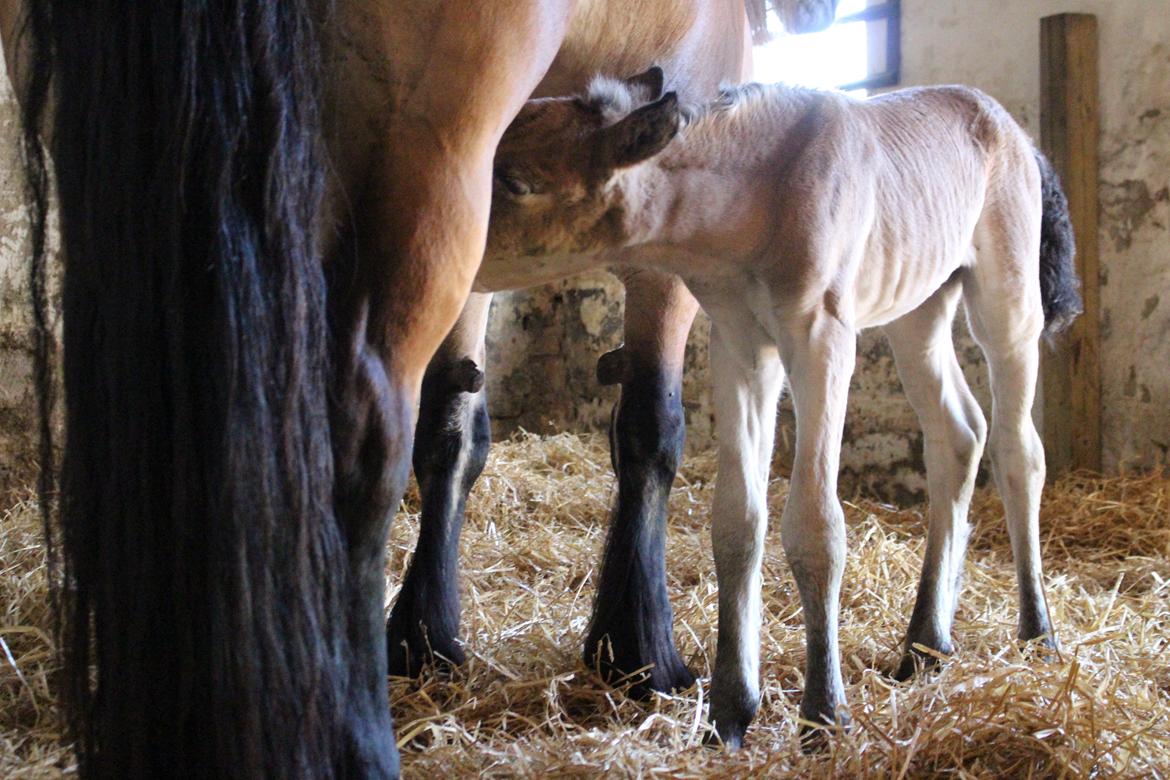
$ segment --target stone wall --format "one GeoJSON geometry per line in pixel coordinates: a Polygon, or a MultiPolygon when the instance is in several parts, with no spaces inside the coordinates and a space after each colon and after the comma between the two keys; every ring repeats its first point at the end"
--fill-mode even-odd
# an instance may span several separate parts
{"type": "MultiPolygon", "coordinates": [[[[1095,0],[1073,3],[1050,0],[903,0],[903,86],[942,83],[967,83],[994,95],[1029,131],[1038,132],[1039,80],[1039,19],[1066,10],[1099,15],[1101,64],[1101,198],[1102,336],[1104,463],[1109,471],[1125,466],[1147,468],[1163,462],[1170,439],[1170,50],[1170,16],[1162,4],[1143,0],[1095,0]]],[[[512,293],[494,309],[489,348],[489,376],[497,427],[501,432],[518,425],[540,430],[563,426],[601,427],[608,422],[613,393],[597,385],[592,373],[597,355],[620,342],[620,285],[599,275],[530,292],[512,293]],[[539,345],[537,360],[522,352],[525,344],[539,345]]],[[[858,369],[853,382],[842,460],[844,492],[859,490],[894,499],[920,495],[925,486],[921,460],[922,439],[912,410],[904,398],[889,350],[880,334],[866,333],[860,338],[858,369]]],[[[706,323],[701,319],[692,332],[685,393],[691,446],[708,446],[712,425],[706,369],[706,323]]],[[[990,396],[982,357],[959,317],[956,342],[969,383],[988,413],[990,396]]],[[[784,402],[781,412],[778,458],[783,462],[793,429],[790,406],[784,402]]]]}
{"type": "Polygon", "coordinates": [[[30,313],[28,302],[27,255],[28,224],[24,207],[24,179],[19,163],[19,125],[16,107],[6,78],[0,76],[0,495],[11,484],[26,477],[29,472],[33,440],[35,403],[31,388],[30,313]]]}

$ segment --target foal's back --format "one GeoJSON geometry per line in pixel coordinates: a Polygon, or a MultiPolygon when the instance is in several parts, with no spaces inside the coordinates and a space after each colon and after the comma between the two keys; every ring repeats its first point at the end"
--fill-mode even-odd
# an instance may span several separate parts
{"type": "MultiPolygon", "coordinates": [[[[826,280],[850,280],[858,327],[880,325],[915,309],[959,268],[973,261],[972,243],[989,204],[1007,198],[1019,205],[1035,201],[1038,216],[1039,199],[1038,180],[1027,137],[1001,106],[985,94],[967,87],[945,86],[902,90],[861,102],[823,93],[812,110],[822,114],[816,124],[820,129],[801,153],[797,171],[788,175],[793,188],[787,197],[791,209],[795,202],[822,204],[819,208],[800,207],[804,220],[796,238],[826,265],[826,280]]],[[[1019,227],[1024,230],[1032,221],[1029,213],[1019,227]]]]}

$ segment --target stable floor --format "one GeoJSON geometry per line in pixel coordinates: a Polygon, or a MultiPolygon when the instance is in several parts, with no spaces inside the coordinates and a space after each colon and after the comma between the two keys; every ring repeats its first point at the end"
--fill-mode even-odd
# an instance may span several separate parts
{"type": "MultiPolygon", "coordinates": [[[[1064,648],[1060,659],[1028,659],[1014,646],[1015,578],[998,497],[989,487],[976,492],[971,545],[955,637],[958,653],[941,670],[906,684],[894,684],[884,673],[894,662],[916,589],[923,545],[923,507],[899,508],[863,501],[846,503],[850,551],[844,586],[841,643],[854,727],[817,755],[800,752],[796,719],[804,652],[801,611],[775,527],[770,530],[764,568],[763,703],[744,750],[732,755],[703,745],[707,679],[681,695],[638,701],[601,682],[578,660],[613,488],[605,439],[564,435],[544,438],[525,436],[497,445],[471,500],[463,538],[466,668],[425,682],[395,679],[390,687],[405,777],[522,776],[582,776],[963,777],[1169,777],[1170,758],[1170,479],[1069,477],[1046,492],[1042,523],[1049,602],[1064,648]]],[[[61,744],[46,680],[52,661],[38,516],[34,503],[16,497],[0,518],[0,777],[53,778],[72,771],[69,753],[61,744]]],[[[686,459],[672,499],[668,563],[678,642],[696,672],[708,675],[715,645],[716,585],[707,529],[715,456],[707,451],[686,459]]],[[[409,494],[392,534],[389,573],[392,598],[417,534],[417,494],[409,494]]],[[[772,518],[779,517],[788,483],[779,477],[771,485],[772,518]]]]}

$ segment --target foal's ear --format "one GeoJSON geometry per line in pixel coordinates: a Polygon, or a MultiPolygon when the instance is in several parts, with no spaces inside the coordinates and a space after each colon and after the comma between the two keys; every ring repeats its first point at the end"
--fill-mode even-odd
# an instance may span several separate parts
{"type": "Polygon", "coordinates": [[[647,70],[639,74],[630,77],[625,80],[625,84],[632,90],[641,91],[646,102],[657,100],[662,97],[664,85],[664,73],[661,67],[654,65],[647,70]]]}
{"type": "Polygon", "coordinates": [[[676,92],[669,92],[657,101],[641,107],[604,131],[605,161],[614,168],[622,168],[637,164],[655,155],[664,149],[680,130],[680,114],[676,92]]]}

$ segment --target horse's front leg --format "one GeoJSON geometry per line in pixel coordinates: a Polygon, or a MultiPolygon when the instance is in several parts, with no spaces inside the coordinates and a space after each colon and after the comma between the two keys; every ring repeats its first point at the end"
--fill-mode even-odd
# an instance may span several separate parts
{"type": "Polygon", "coordinates": [[[386,627],[390,674],[414,676],[431,656],[459,665],[466,658],[458,640],[460,619],[459,572],[459,543],[467,496],[485,464],[491,439],[484,374],[485,333],[491,294],[472,294],[454,327],[427,368],[422,385],[419,414],[413,449],[413,465],[422,500],[420,530],[415,552],[386,627]]]}
{"type": "Polygon", "coordinates": [[[801,717],[808,722],[827,724],[848,722],[838,647],[839,598],[846,553],[844,513],[837,495],[838,467],[849,383],[855,362],[856,336],[853,328],[827,311],[819,310],[802,327],[783,335],[781,346],[784,363],[789,372],[796,417],[797,442],[790,492],[782,517],[782,543],[800,593],[806,631],[805,689],[800,710],[801,717]]]}
{"type": "Polygon", "coordinates": [[[332,303],[335,379],[331,399],[331,421],[335,467],[335,506],[348,548],[347,594],[346,598],[349,682],[344,705],[346,774],[355,777],[395,777],[399,770],[385,683],[386,667],[385,643],[380,631],[384,582],[385,542],[395,506],[401,497],[407,476],[407,457],[413,422],[413,393],[401,369],[391,369],[370,339],[370,300],[360,297],[332,303]]]}
{"type": "Polygon", "coordinates": [[[759,668],[761,605],[761,566],[767,518],[766,490],[773,446],[776,410],[785,374],[775,347],[752,338],[744,332],[720,321],[712,330],[710,349],[719,455],[711,531],[718,583],[718,633],[716,659],[711,686],[710,718],[720,739],[730,748],[738,748],[759,704],[759,668]]]}
{"type": "Polygon", "coordinates": [[[598,375],[603,384],[621,383],[621,399],[615,408],[610,444],[619,487],[598,584],[598,593],[584,648],[585,664],[619,678],[643,670],[639,688],[666,692],[691,687],[695,678],[678,654],[673,637],[673,616],[666,583],[665,540],[669,493],[681,458],[685,437],[685,418],[681,398],[682,370],[687,339],[698,305],[677,277],[642,271],[628,271],[620,276],[626,285],[625,346],[599,360],[598,375]]]}

